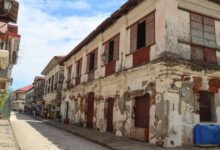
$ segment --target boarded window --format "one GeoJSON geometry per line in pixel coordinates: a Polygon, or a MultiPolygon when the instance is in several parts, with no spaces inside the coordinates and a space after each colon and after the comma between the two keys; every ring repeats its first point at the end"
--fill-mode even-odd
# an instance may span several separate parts
{"type": "Polygon", "coordinates": [[[191,54],[192,59],[196,61],[206,62],[209,63],[216,64],[217,62],[216,50],[211,48],[206,48],[199,46],[191,46],[192,51],[191,54]]]}
{"type": "Polygon", "coordinates": [[[198,14],[192,13],[191,14],[191,37],[192,43],[197,45],[213,48],[217,47],[216,46],[215,27],[214,19],[206,17],[203,16],[198,14]]]}

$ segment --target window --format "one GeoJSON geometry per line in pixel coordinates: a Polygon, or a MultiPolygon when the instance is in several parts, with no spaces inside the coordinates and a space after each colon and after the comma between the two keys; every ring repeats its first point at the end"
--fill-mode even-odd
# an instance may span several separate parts
{"type": "Polygon", "coordinates": [[[90,60],[89,67],[89,71],[91,71],[95,69],[95,53],[94,52],[90,54],[90,59],[89,62],[90,60]]]}
{"type": "Polygon", "coordinates": [[[72,69],[72,65],[68,67],[67,78],[67,88],[69,89],[71,86],[71,79],[72,69]]]}
{"type": "Polygon", "coordinates": [[[90,52],[87,56],[87,72],[91,72],[95,70],[97,67],[97,61],[98,57],[97,59],[98,53],[98,49],[93,50],[95,51],[90,52]]]}
{"type": "Polygon", "coordinates": [[[68,67],[67,78],[68,81],[71,80],[72,67],[72,65],[68,67]]]}
{"type": "Polygon", "coordinates": [[[108,40],[105,44],[105,54],[106,58],[105,60],[105,64],[108,64],[119,59],[119,46],[120,38],[120,34],[117,34],[117,35],[112,38],[113,39],[108,40]]]}
{"type": "Polygon", "coordinates": [[[90,81],[94,79],[95,71],[95,70],[97,67],[98,52],[98,49],[93,50],[95,51],[90,52],[87,56],[87,69],[88,77],[88,81],[90,81]]]}
{"type": "Polygon", "coordinates": [[[212,115],[215,109],[214,104],[214,95],[211,93],[207,91],[200,91],[199,95],[199,99],[198,102],[199,100],[200,110],[200,121],[205,122],[207,122],[214,121],[215,117],[214,119],[214,115],[212,115]]]}
{"type": "Polygon", "coordinates": [[[114,60],[114,40],[111,40],[109,43],[109,48],[108,61],[110,62],[114,60]]]}
{"type": "Polygon", "coordinates": [[[191,40],[192,44],[191,49],[192,49],[191,54],[191,58],[196,61],[200,61],[210,63],[216,64],[217,62],[215,46],[216,47],[215,27],[214,19],[203,16],[198,14],[193,13],[192,12],[190,16],[191,20],[191,40]]]}
{"type": "Polygon", "coordinates": [[[77,77],[81,75],[81,69],[82,63],[82,59],[80,59],[80,60],[76,62],[76,75],[77,77]]]}
{"type": "Polygon", "coordinates": [[[136,40],[137,44],[137,49],[139,49],[143,47],[145,47],[146,43],[146,23],[144,20],[143,22],[139,23],[137,27],[138,28],[137,33],[137,42],[136,40]]]}
{"type": "Polygon", "coordinates": [[[82,59],[81,59],[77,61],[76,64],[76,72],[75,85],[76,85],[80,84],[81,74],[81,73],[82,59]]]}
{"type": "Polygon", "coordinates": [[[120,38],[120,34],[118,34],[112,38],[105,43],[105,57],[106,55],[105,64],[105,76],[108,76],[114,74],[116,69],[116,62],[119,58],[119,46],[120,38]]]}
{"type": "Polygon", "coordinates": [[[130,27],[130,49],[131,53],[134,53],[135,51],[144,47],[147,47],[155,43],[155,12],[151,13],[143,19],[138,22],[134,24],[130,27]]]}

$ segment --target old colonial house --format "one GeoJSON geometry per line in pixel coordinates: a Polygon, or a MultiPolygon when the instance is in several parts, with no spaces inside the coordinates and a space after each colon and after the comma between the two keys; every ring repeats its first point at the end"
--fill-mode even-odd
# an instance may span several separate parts
{"type": "Polygon", "coordinates": [[[31,85],[27,85],[29,86],[23,87],[21,88],[14,91],[13,90],[12,97],[12,104],[11,109],[17,111],[21,110],[24,111],[24,109],[26,98],[26,92],[33,88],[33,86],[31,85]]]}
{"type": "Polygon", "coordinates": [[[64,75],[64,67],[58,63],[63,59],[63,56],[55,56],[48,64],[42,72],[42,76],[43,74],[45,77],[44,97],[45,102],[45,106],[48,110],[48,117],[51,118],[59,118],[60,112],[60,108],[62,96],[62,90],[64,75]]]}
{"type": "Polygon", "coordinates": [[[18,14],[19,4],[17,1],[13,0],[7,0],[9,1],[4,0],[0,0],[0,90],[7,90],[9,87],[11,83],[11,72],[14,65],[16,64],[18,55],[19,46],[20,40],[20,36],[18,33],[18,27],[14,24],[10,24],[12,23],[16,23],[18,14]],[[11,5],[6,5],[9,4],[11,5]]]}
{"type": "Polygon", "coordinates": [[[191,144],[193,136],[192,130],[195,125],[205,122],[209,124],[220,123],[220,14],[220,6],[216,1],[202,0],[130,0],[125,4],[102,23],[66,56],[62,61],[64,65],[64,88],[61,109],[63,119],[69,119],[72,124],[79,125],[101,131],[106,131],[111,132],[119,136],[125,136],[168,147],[180,146],[186,144],[191,144]]]}

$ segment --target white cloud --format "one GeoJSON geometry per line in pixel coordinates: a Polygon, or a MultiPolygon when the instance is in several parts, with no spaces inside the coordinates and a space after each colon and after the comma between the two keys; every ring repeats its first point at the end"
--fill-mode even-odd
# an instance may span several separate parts
{"type": "MultiPolygon", "coordinates": [[[[44,11],[40,8],[36,8],[35,4],[26,3],[27,0],[20,1],[19,20],[18,19],[19,32],[21,35],[21,41],[20,48],[21,50],[19,54],[18,64],[14,67],[13,72],[13,76],[14,80],[13,87],[18,88],[21,84],[25,85],[29,84],[33,82],[34,76],[39,75],[44,68],[50,60],[54,55],[64,55],[71,51],[78,43],[102,21],[109,15],[107,14],[97,14],[96,16],[86,17],[79,16],[61,17],[56,17],[44,11]]],[[[40,0],[38,1],[44,1],[40,0]]]]}

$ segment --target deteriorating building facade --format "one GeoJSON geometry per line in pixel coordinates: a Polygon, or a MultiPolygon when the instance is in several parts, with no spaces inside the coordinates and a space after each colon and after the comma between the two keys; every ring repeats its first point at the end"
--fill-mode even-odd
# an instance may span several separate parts
{"type": "Polygon", "coordinates": [[[71,123],[102,131],[108,131],[120,136],[125,136],[149,142],[155,144],[168,147],[180,146],[186,144],[192,144],[192,133],[193,127],[197,124],[205,122],[212,123],[220,123],[220,14],[220,5],[208,0],[180,0],[130,0],[101,24],[71,52],[63,59],[65,80],[64,85],[63,97],[61,105],[61,112],[64,119],[69,119],[71,123]]]}

